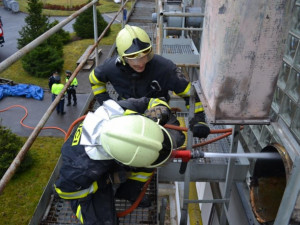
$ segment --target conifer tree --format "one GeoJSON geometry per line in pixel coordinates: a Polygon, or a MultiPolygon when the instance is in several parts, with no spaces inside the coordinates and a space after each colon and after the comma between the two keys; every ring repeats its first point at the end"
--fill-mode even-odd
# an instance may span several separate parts
{"type": "Polygon", "coordinates": [[[42,34],[47,30],[48,30],[49,23],[48,18],[44,15],[42,15],[42,6],[43,6],[42,2],[39,1],[41,0],[28,0],[28,8],[27,8],[29,13],[27,17],[25,19],[26,25],[19,31],[20,37],[18,40],[18,48],[20,49],[29,43],[42,34]]]}
{"type": "MultiPolygon", "coordinates": [[[[22,58],[22,63],[23,67],[30,75],[38,77],[49,77],[53,71],[60,71],[63,67],[64,62],[63,57],[63,45],[70,40],[70,34],[65,31],[61,30],[54,34],[37,47],[22,58]]],[[[25,19],[26,24],[19,33],[20,37],[18,40],[18,47],[19,49],[25,46],[32,41],[57,24],[58,24],[58,21],[54,21],[54,22],[50,24],[48,18],[42,14],[42,8],[43,6],[40,0],[28,0],[28,10],[29,14],[25,19]]]]}
{"type": "MultiPolygon", "coordinates": [[[[73,23],[73,28],[76,33],[78,37],[80,37],[84,39],[90,38],[94,38],[94,33],[93,14],[93,8],[91,7],[78,16],[74,24],[73,23]]],[[[108,23],[105,21],[101,14],[99,10],[97,8],[97,23],[98,35],[100,35],[106,27],[108,23]]],[[[110,29],[106,32],[105,36],[109,35],[110,29]]]]}

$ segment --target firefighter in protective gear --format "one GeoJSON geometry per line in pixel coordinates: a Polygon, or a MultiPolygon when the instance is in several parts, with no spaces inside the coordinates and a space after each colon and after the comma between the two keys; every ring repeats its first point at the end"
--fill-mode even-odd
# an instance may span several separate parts
{"type": "MultiPolygon", "coordinates": [[[[52,97],[52,99],[53,101],[62,90],[65,87],[63,86],[65,85],[61,84],[61,79],[59,75],[55,76],[54,76],[53,80],[54,84],[53,82],[51,89],[52,97]]],[[[64,94],[63,96],[60,100],[56,107],[57,114],[65,115],[64,106],[64,94]]]]}
{"type": "MultiPolygon", "coordinates": [[[[191,88],[191,84],[184,76],[172,61],[165,58],[159,55],[154,54],[149,36],[143,29],[135,26],[126,25],[118,34],[116,38],[116,44],[118,55],[106,60],[103,64],[98,66],[90,73],[89,78],[94,95],[100,105],[110,98],[106,88],[106,84],[110,83],[118,95],[118,99],[139,98],[143,97],[154,98],[164,97],[168,103],[170,97],[168,92],[172,91],[185,100],[187,108],[189,105],[189,100],[191,88]]],[[[194,136],[201,138],[206,138],[211,131],[205,122],[205,118],[204,109],[198,97],[196,97],[195,110],[195,119],[191,124],[194,136]]],[[[127,196],[132,202],[135,188],[130,188],[131,185],[143,186],[150,174],[149,169],[146,171],[141,171],[141,176],[136,176],[136,179],[129,179],[126,183],[121,185],[125,188],[123,193],[119,188],[118,193],[123,196],[127,196]]]]}
{"type": "MultiPolygon", "coordinates": [[[[60,171],[60,175],[54,186],[56,192],[61,198],[70,200],[72,209],[80,221],[84,224],[94,224],[101,225],[110,224],[114,225],[118,223],[114,201],[115,196],[119,197],[117,186],[125,182],[129,178],[135,178],[138,167],[155,167],[160,166],[167,161],[171,153],[172,149],[182,145],[184,141],[184,135],[179,131],[165,129],[161,126],[159,118],[168,117],[167,123],[178,125],[176,118],[169,110],[157,111],[157,114],[153,114],[148,118],[141,115],[146,111],[156,107],[163,107],[168,108],[168,104],[160,99],[150,99],[146,98],[134,99],[130,99],[116,102],[112,100],[105,101],[94,113],[89,112],[83,122],[77,127],[64,144],[62,148],[62,158],[63,162],[60,171]],[[121,183],[116,186],[116,182],[121,183]],[[157,101],[161,104],[156,105],[157,101]]],[[[136,188],[135,191],[139,194],[141,190],[136,188]]]]}
{"type": "MultiPolygon", "coordinates": [[[[67,97],[68,103],[67,101],[67,106],[70,106],[71,104],[71,100],[73,97],[73,106],[76,106],[77,104],[76,89],[78,85],[78,81],[76,77],[75,77],[70,85],[67,90],[67,97]]],[[[68,70],[66,70],[66,81],[67,83],[69,79],[72,74],[72,72],[68,70]]]]}
{"type": "MultiPolygon", "coordinates": [[[[100,105],[106,100],[111,99],[105,86],[109,82],[118,94],[118,99],[138,98],[143,97],[156,98],[163,97],[169,101],[169,91],[172,91],[184,99],[188,108],[191,86],[191,84],[183,75],[173,62],[159,55],[153,54],[151,41],[147,33],[142,29],[135,26],[126,25],[118,34],[116,38],[116,44],[118,55],[107,60],[101,65],[97,67],[90,73],[89,78],[94,95],[100,105]]],[[[196,97],[195,110],[195,119],[190,123],[193,128],[194,137],[205,138],[209,135],[210,130],[205,121],[204,109],[198,97],[196,97]]]]}

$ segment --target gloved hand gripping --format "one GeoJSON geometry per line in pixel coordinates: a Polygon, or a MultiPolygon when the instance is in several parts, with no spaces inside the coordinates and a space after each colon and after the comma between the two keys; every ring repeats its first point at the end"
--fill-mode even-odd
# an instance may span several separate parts
{"type": "Polygon", "coordinates": [[[159,120],[159,124],[162,125],[166,124],[168,122],[169,118],[171,112],[169,108],[163,105],[160,105],[156,106],[146,110],[144,114],[147,117],[151,119],[156,122],[159,120]]]}
{"type": "Polygon", "coordinates": [[[210,130],[210,129],[208,125],[204,122],[197,122],[195,118],[194,118],[190,120],[189,125],[190,129],[192,130],[193,134],[194,137],[203,138],[207,138],[208,134],[209,136],[210,130]]]}

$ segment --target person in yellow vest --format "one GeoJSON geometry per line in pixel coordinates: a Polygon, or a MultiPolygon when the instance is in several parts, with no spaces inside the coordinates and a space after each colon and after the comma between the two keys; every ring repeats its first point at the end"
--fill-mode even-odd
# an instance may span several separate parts
{"type": "MultiPolygon", "coordinates": [[[[71,104],[71,100],[73,97],[73,106],[76,106],[77,104],[76,89],[78,85],[78,82],[76,77],[75,77],[67,90],[67,94],[68,98],[67,99],[68,101],[67,106],[70,106],[71,104]]],[[[68,70],[66,70],[66,81],[67,83],[69,79],[72,74],[72,72],[68,70]]]]}
{"type": "MultiPolygon", "coordinates": [[[[60,76],[56,76],[54,80],[54,82],[51,88],[52,97],[53,101],[59,93],[60,93],[64,86],[65,85],[61,84],[61,80],[60,76]]],[[[65,114],[64,107],[64,96],[63,96],[60,101],[56,107],[57,114],[65,115],[63,114],[65,114]]]]}

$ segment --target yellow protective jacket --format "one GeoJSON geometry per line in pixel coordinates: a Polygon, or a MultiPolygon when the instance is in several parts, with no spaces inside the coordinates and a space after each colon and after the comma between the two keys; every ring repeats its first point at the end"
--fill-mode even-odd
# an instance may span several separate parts
{"type": "MultiPolygon", "coordinates": [[[[71,88],[73,86],[76,87],[78,86],[78,81],[76,77],[75,77],[70,85],[71,88]]],[[[67,77],[66,79],[66,83],[67,83],[69,79],[67,77]]]]}
{"type": "Polygon", "coordinates": [[[55,83],[52,85],[51,92],[52,94],[57,95],[60,93],[64,86],[63,84],[59,83],[60,84],[55,83]]]}

